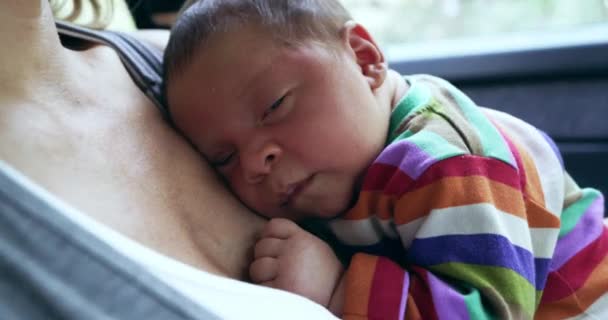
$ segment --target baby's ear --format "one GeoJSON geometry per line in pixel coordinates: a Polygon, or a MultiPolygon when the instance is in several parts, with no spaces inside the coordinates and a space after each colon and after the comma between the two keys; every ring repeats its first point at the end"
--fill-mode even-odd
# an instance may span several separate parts
{"type": "Polygon", "coordinates": [[[361,25],[352,20],[345,23],[341,32],[341,37],[343,42],[353,53],[357,63],[360,67],[361,71],[373,91],[381,86],[385,79],[387,72],[387,67],[382,52],[366,29],[361,25]]]}

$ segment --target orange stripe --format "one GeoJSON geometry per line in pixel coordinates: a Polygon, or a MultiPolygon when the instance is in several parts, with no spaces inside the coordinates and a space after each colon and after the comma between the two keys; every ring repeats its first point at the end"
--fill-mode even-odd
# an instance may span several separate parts
{"type": "Polygon", "coordinates": [[[531,198],[525,199],[527,217],[529,227],[534,228],[559,228],[561,223],[558,217],[553,214],[543,207],[534,202],[531,198]]]}
{"type": "Polygon", "coordinates": [[[504,184],[490,180],[485,177],[477,176],[471,176],[467,177],[448,177],[438,180],[431,184],[405,194],[395,203],[395,223],[399,225],[408,223],[414,220],[426,216],[432,209],[437,209],[481,203],[491,203],[499,209],[508,213],[525,219],[525,209],[523,200],[520,192],[513,188],[504,184]]]}
{"type": "Polygon", "coordinates": [[[525,193],[529,197],[539,204],[545,205],[544,194],[542,190],[542,186],[540,180],[535,164],[530,155],[519,144],[512,140],[513,145],[517,148],[519,154],[524,167],[524,170],[526,178],[525,193]]]}
{"type": "Polygon", "coordinates": [[[408,295],[406,309],[405,313],[404,318],[408,320],[421,320],[422,318],[420,311],[417,306],[416,303],[413,298],[409,293],[408,295]]]}
{"type": "MultiPolygon", "coordinates": [[[[374,215],[383,220],[390,219],[395,208],[396,202],[396,197],[391,195],[385,195],[380,191],[363,191],[360,195],[357,204],[349,211],[344,215],[343,219],[356,220],[369,218],[374,215]]],[[[526,211],[525,215],[517,215],[522,217],[526,217],[530,227],[537,228],[555,228],[559,227],[560,223],[559,219],[545,208],[539,205],[529,198],[524,200],[526,211]]],[[[518,192],[498,182],[489,182],[499,188],[507,190],[506,193],[497,190],[490,198],[498,199],[497,195],[504,194],[499,203],[516,204],[507,198],[512,197],[515,199],[519,196],[518,192]]],[[[399,202],[401,207],[412,208],[406,201],[432,201],[426,198],[428,200],[405,200],[403,197],[399,202]]],[[[419,190],[415,191],[424,196],[432,196],[434,191],[429,190],[422,192],[419,190]]],[[[508,207],[504,207],[500,210],[510,212],[508,207]]],[[[444,179],[471,179],[469,178],[456,178],[453,177],[444,179]]],[[[448,195],[454,196],[455,192],[449,191],[448,195]]],[[[416,217],[423,217],[424,214],[416,217]]],[[[421,211],[427,209],[417,209],[421,211]]],[[[445,188],[451,188],[449,185],[445,188]]],[[[465,195],[468,194],[465,189],[465,195]]],[[[413,219],[406,219],[410,221],[413,219]]]]}
{"type": "Polygon", "coordinates": [[[608,293],[608,256],[606,256],[598,266],[591,274],[583,286],[577,290],[575,294],[571,295],[566,298],[548,303],[541,304],[535,316],[536,319],[553,319],[571,317],[578,315],[588,308],[599,298],[603,295],[608,293]]]}
{"type": "Polygon", "coordinates": [[[345,284],[344,316],[355,317],[364,316],[368,316],[368,306],[375,270],[378,258],[376,257],[364,254],[355,254],[352,259],[348,271],[347,269],[345,284]]]}

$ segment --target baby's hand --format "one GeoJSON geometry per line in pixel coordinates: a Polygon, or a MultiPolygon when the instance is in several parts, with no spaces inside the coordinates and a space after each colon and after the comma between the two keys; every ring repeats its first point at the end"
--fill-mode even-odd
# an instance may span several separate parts
{"type": "Polygon", "coordinates": [[[253,282],[266,286],[289,291],[306,297],[324,306],[328,306],[334,290],[337,286],[343,272],[343,267],[329,246],[317,237],[302,229],[292,221],[284,219],[272,219],[266,225],[254,249],[254,260],[250,266],[250,276],[253,282]]]}

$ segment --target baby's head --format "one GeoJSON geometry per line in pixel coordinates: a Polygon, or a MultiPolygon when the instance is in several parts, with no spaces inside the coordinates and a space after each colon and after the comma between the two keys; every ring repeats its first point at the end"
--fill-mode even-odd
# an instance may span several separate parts
{"type": "Polygon", "coordinates": [[[381,150],[385,142],[391,109],[378,94],[388,72],[382,53],[364,28],[351,20],[347,11],[336,0],[196,0],[182,15],[174,27],[165,54],[165,88],[172,118],[175,124],[225,179],[235,193],[248,206],[266,217],[283,217],[295,220],[307,217],[332,218],[348,209],[357,193],[364,172],[381,150]]]}

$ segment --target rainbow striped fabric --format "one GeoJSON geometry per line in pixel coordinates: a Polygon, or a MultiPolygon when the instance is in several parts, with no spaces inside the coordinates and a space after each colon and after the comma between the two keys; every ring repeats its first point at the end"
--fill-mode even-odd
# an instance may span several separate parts
{"type": "Polygon", "coordinates": [[[346,272],[346,293],[344,319],[548,319],[574,318],[608,319],[608,230],[603,224],[604,202],[602,195],[595,189],[580,189],[566,172],[556,147],[546,135],[525,122],[503,113],[477,106],[463,93],[444,80],[429,76],[405,76],[411,88],[392,112],[387,145],[368,170],[356,205],[342,216],[329,222],[330,227],[340,241],[356,251],[346,272]]]}

